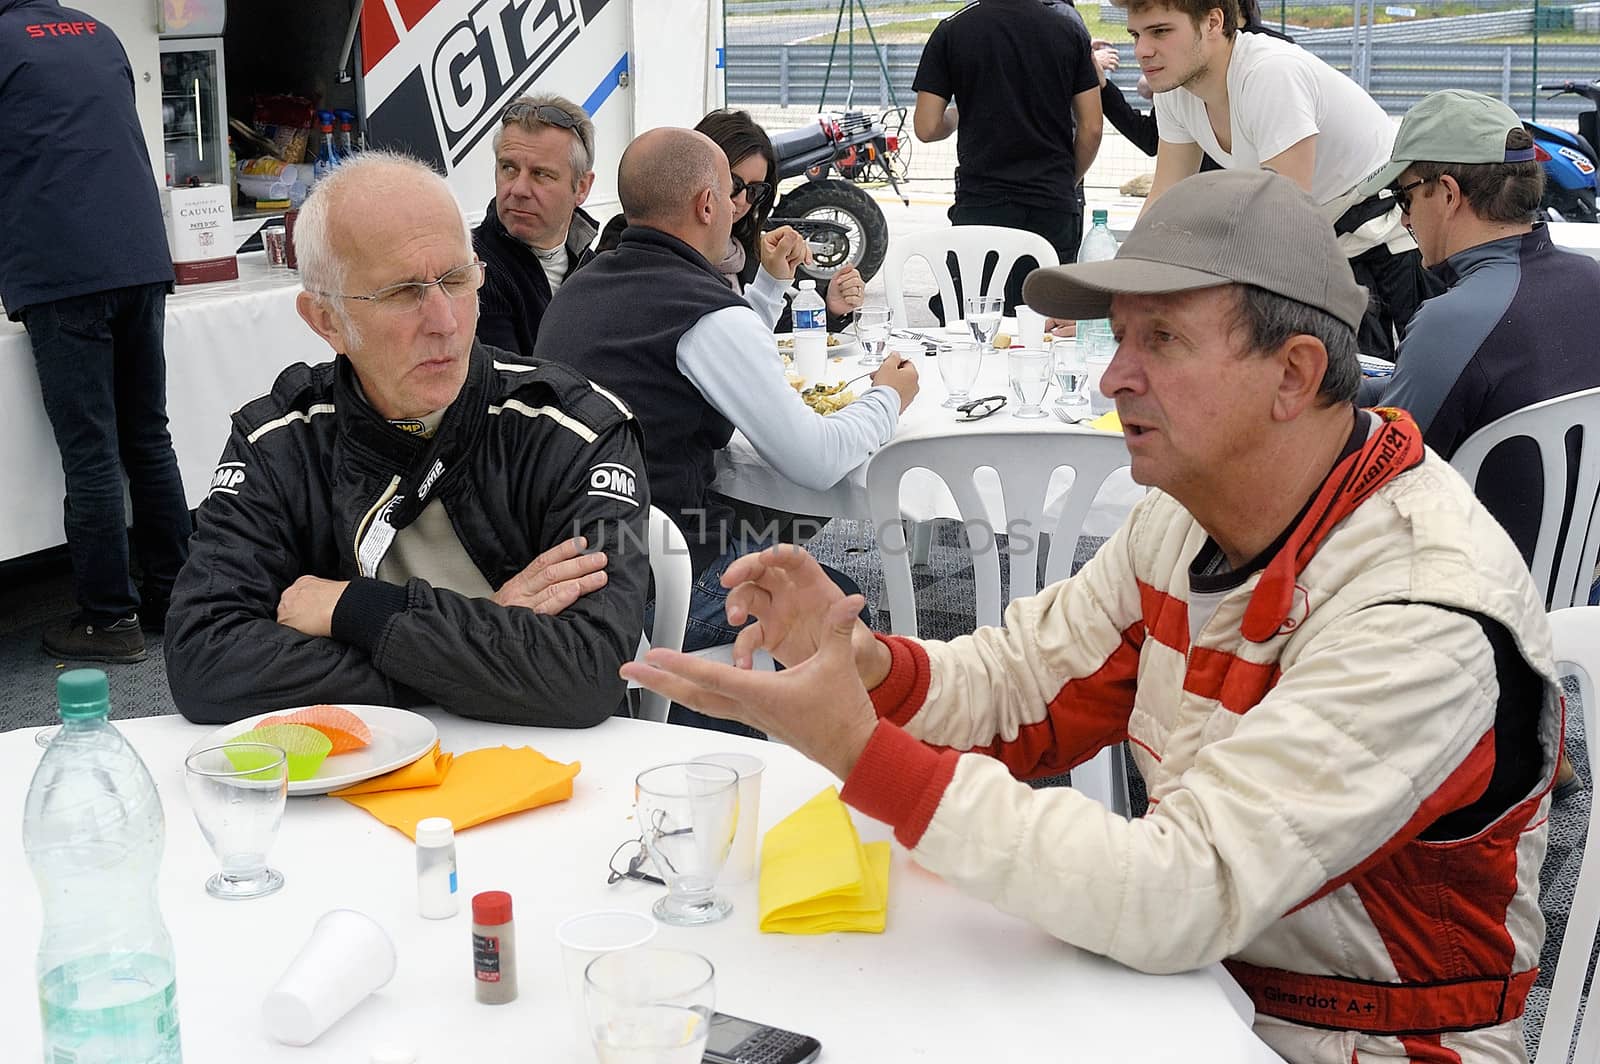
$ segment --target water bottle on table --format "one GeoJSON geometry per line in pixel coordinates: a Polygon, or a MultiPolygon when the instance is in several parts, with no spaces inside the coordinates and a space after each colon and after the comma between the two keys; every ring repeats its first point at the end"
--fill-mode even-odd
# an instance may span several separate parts
{"type": "Polygon", "coordinates": [[[56,684],[62,725],[41,759],[26,796],[22,833],[23,847],[42,895],[43,927],[37,958],[44,1059],[102,1064],[179,1064],[181,1059],[173,947],[157,903],[158,876],[164,841],[164,818],[155,785],[143,761],[108,720],[109,702],[106,675],[99,670],[81,669],[63,673],[56,684]]]}
{"type": "Polygon", "coordinates": [[[825,376],[827,359],[827,323],[825,302],[816,289],[816,281],[807,279],[799,282],[799,293],[792,303],[794,367],[808,386],[823,382],[825,376]]]}
{"type": "MultiPolygon", "coordinates": [[[[1091,413],[1098,416],[1114,408],[1114,403],[1100,392],[1100,379],[1115,352],[1116,345],[1108,318],[1077,321],[1075,357],[1081,357],[1084,368],[1084,385],[1091,413]]],[[[1077,262],[1107,261],[1116,258],[1119,244],[1107,225],[1108,211],[1097,209],[1092,212],[1092,226],[1081,242],[1077,262]]]]}

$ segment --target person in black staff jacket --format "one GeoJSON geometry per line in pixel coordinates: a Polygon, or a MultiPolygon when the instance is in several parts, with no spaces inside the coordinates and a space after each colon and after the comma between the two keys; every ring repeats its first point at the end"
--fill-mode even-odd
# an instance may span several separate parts
{"type": "Polygon", "coordinates": [[[560,95],[546,94],[521,97],[506,107],[494,139],[496,196],[473,234],[473,246],[486,267],[486,278],[479,294],[478,340],[485,344],[531,357],[546,306],[565,279],[592,259],[598,223],[581,208],[594,182],[594,125],[582,107],[560,95]]]}
{"type": "Polygon", "coordinates": [[[165,640],[168,676],[178,709],[193,722],[230,722],[268,709],[322,702],[404,705],[433,702],[463,716],[529,725],[585,727],[607,718],[625,698],[617,670],[638,648],[648,581],[647,491],[639,426],[625,405],[564,366],[523,359],[473,341],[481,272],[458,207],[445,181],[414,159],[371,151],[346,163],[313,190],[297,223],[301,317],[339,353],[332,363],[287,368],[269,393],[238,410],[173,599],[165,640]]]}
{"type": "Polygon", "coordinates": [[[43,649],[58,658],[112,662],[139,662],[146,654],[141,622],[159,632],[192,526],[166,414],[165,302],[174,278],[156,185],[135,107],[132,70],[122,46],[108,26],[85,13],[44,0],[0,0],[0,263],[0,297],[11,320],[21,320],[30,339],[45,408],[59,448],[66,485],[64,527],[73,573],[77,615],[45,627],[43,649]],[[143,575],[138,592],[131,579],[123,475],[133,504],[133,539],[143,575]]]}
{"type": "MultiPolygon", "coordinates": [[[[1099,86],[1087,31],[1077,17],[1066,17],[1035,0],[978,0],[940,22],[925,45],[913,83],[917,95],[913,123],[917,137],[924,142],[940,141],[958,132],[955,201],[948,215],[954,225],[995,225],[1032,231],[1048,239],[1062,262],[1075,261],[1082,232],[1082,212],[1076,189],[1098,152],[1103,128],[1099,86]]],[[[1028,269],[1020,265],[1011,272],[1006,288],[1007,314],[1021,301],[1021,286],[1028,269]]]]}

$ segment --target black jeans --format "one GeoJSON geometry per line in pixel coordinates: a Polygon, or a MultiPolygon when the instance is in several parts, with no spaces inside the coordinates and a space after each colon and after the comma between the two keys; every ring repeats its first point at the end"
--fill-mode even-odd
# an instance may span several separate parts
{"type": "Polygon", "coordinates": [[[60,451],[66,486],[64,522],[79,608],[90,621],[105,623],[136,613],[141,601],[131,580],[123,477],[125,472],[133,508],[134,543],[142,567],[144,600],[163,610],[184,560],[192,526],[166,416],[166,369],[163,343],[166,284],[152,284],[105,291],[26,307],[21,316],[30,338],[44,403],[60,451]]]}
{"type": "Polygon", "coordinates": [[[1358,346],[1361,353],[1394,361],[1397,353],[1397,338],[1403,339],[1410,321],[1425,300],[1443,292],[1447,288],[1438,277],[1423,267],[1419,250],[1414,249],[1395,255],[1381,244],[1349,260],[1356,281],[1369,289],[1369,305],[1358,330],[1358,346]]]}
{"type": "MultiPolygon", "coordinates": [[[[1081,202],[1046,208],[1022,205],[975,206],[962,204],[958,201],[947,213],[953,225],[992,225],[1024,230],[1044,237],[1054,248],[1061,263],[1075,262],[1082,236],[1083,210],[1081,202]]],[[[1005,286],[1005,314],[1011,315],[1022,301],[1022,285],[1028,273],[1039,265],[1030,258],[1023,258],[1014,266],[1005,286]]],[[[948,259],[958,299],[962,298],[962,288],[955,258],[952,254],[948,259]]],[[[941,323],[946,321],[940,297],[935,293],[929,307],[941,323]]],[[[991,276],[995,263],[992,259],[986,264],[981,284],[991,276]]],[[[959,311],[953,317],[963,316],[959,311]]]]}

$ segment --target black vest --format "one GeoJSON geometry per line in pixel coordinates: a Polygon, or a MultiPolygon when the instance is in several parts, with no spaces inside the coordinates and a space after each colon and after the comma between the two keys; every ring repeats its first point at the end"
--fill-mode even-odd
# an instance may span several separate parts
{"type": "Polygon", "coordinates": [[[702,317],[724,308],[748,306],[703,256],[677,238],[654,229],[629,226],[615,249],[601,254],[563,284],[546,310],[537,338],[534,357],[566,363],[627,402],[644,431],[646,465],[652,502],[676,521],[689,544],[694,571],[700,573],[723,552],[734,524],[733,510],[708,493],[715,476],[714,453],[728,443],[734,427],[677,368],[678,342],[702,317]]]}

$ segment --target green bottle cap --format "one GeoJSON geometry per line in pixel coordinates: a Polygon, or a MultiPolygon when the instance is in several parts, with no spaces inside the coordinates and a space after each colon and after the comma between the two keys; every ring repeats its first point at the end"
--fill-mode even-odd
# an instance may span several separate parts
{"type": "Polygon", "coordinates": [[[63,673],[58,677],[57,690],[60,716],[64,720],[85,720],[108,717],[109,708],[109,694],[107,676],[101,669],[75,669],[63,673]]]}
{"type": "Polygon", "coordinates": [[[1096,209],[1092,211],[1092,224],[1096,225],[1107,224],[1108,220],[1108,211],[1104,209],[1096,209]]]}

